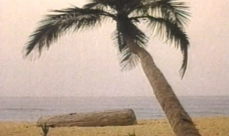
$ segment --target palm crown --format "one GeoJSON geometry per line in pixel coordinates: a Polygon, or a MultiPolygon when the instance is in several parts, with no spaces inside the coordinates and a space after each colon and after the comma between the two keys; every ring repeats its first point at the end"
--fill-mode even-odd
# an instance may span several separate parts
{"type": "Polygon", "coordinates": [[[121,63],[123,67],[134,66],[136,62],[136,58],[134,54],[129,47],[133,45],[128,45],[126,41],[130,40],[134,41],[135,45],[141,47],[145,47],[148,41],[148,37],[136,26],[143,21],[155,35],[160,37],[164,40],[173,44],[180,49],[183,54],[183,62],[181,67],[182,77],[187,69],[188,51],[189,42],[187,36],[183,29],[188,20],[189,14],[188,9],[183,2],[179,2],[175,0],[91,0],[90,3],[85,5],[81,8],[73,6],[73,7],[62,10],[52,10],[53,14],[46,15],[46,18],[41,21],[41,26],[30,36],[31,40],[27,43],[26,50],[26,55],[30,54],[32,50],[37,49],[41,52],[44,46],[45,47],[49,48],[49,46],[68,30],[78,31],[82,29],[93,27],[101,24],[105,20],[109,18],[116,22],[116,30],[114,34],[114,41],[116,39],[119,50],[122,55],[121,63]]]}

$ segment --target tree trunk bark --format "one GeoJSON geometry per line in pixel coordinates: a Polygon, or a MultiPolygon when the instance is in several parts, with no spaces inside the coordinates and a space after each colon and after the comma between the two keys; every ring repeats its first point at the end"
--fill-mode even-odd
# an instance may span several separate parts
{"type": "Polygon", "coordinates": [[[134,47],[135,53],[139,56],[143,70],[150,83],[152,87],[156,97],[162,108],[174,132],[177,136],[200,136],[200,134],[194,124],[192,120],[188,114],[184,109],[175,94],[173,90],[161,72],[156,66],[152,57],[144,48],[138,47],[134,47]]]}
{"type": "Polygon", "coordinates": [[[113,110],[101,112],[81,113],[76,113],[61,115],[51,117],[49,116],[44,117],[40,117],[37,122],[37,126],[41,127],[42,126],[46,125],[48,127],[69,127],[76,126],[87,127],[94,126],[92,127],[101,126],[122,126],[133,125],[137,123],[136,118],[136,117],[133,110],[131,109],[125,109],[123,110],[113,110]]]}

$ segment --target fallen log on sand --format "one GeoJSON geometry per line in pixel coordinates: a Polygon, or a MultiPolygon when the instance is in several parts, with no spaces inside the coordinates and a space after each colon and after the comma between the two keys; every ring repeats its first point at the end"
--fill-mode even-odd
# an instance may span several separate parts
{"type": "Polygon", "coordinates": [[[133,110],[131,109],[126,109],[122,110],[113,110],[100,112],[80,113],[75,113],[60,115],[54,116],[50,116],[40,117],[37,122],[37,126],[40,127],[45,125],[48,127],[69,127],[76,126],[87,127],[106,126],[122,126],[133,125],[137,123],[135,114],[133,110]]]}

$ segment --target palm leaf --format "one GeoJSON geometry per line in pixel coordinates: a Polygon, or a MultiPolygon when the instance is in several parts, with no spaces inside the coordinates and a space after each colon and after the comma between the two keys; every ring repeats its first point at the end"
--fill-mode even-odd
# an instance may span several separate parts
{"type": "Polygon", "coordinates": [[[147,17],[148,21],[148,27],[153,31],[155,35],[160,37],[164,39],[164,40],[173,44],[180,49],[183,55],[183,62],[181,68],[181,73],[182,77],[184,76],[187,66],[188,56],[188,52],[189,42],[188,38],[186,34],[182,29],[181,27],[176,24],[173,23],[168,20],[166,20],[162,18],[157,18],[150,16],[148,16],[143,19],[146,19],[147,17]]]}
{"type": "Polygon", "coordinates": [[[136,54],[130,50],[129,46],[134,46],[132,45],[127,45],[128,42],[126,41],[132,41],[133,44],[135,44],[140,47],[145,47],[147,42],[148,42],[148,37],[131,22],[131,19],[129,19],[129,20],[117,22],[117,29],[115,33],[114,34],[113,38],[116,42],[116,44],[118,47],[121,55],[121,59],[120,63],[123,69],[123,70],[128,69],[134,68],[137,64],[138,62],[138,58],[136,54]]]}
{"type": "Polygon", "coordinates": [[[95,26],[96,24],[100,24],[100,22],[102,18],[103,15],[104,17],[104,12],[100,10],[94,9],[83,9],[76,7],[72,7],[74,8],[70,8],[62,10],[53,10],[54,14],[47,15],[45,19],[40,22],[41,24],[35,32],[30,36],[31,40],[27,43],[26,50],[26,55],[30,54],[33,49],[38,49],[40,53],[44,47],[45,47],[49,48],[50,44],[54,42],[59,39],[59,37],[63,35],[67,31],[71,29],[72,27],[74,31],[75,31],[86,28],[95,26]]]}
{"type": "Polygon", "coordinates": [[[185,3],[183,2],[179,2],[176,0],[159,0],[151,1],[143,0],[142,3],[133,11],[138,15],[150,15],[156,17],[161,17],[165,19],[170,20],[180,26],[183,26],[185,23],[186,25],[189,20],[188,18],[190,15],[189,11],[188,13],[189,7],[185,6],[185,3]]]}
{"type": "Polygon", "coordinates": [[[141,2],[141,0],[91,0],[91,2],[93,2],[88,4],[84,6],[88,8],[103,9],[107,9],[109,8],[113,9],[114,12],[124,12],[128,14],[132,12],[141,2]]]}
{"type": "Polygon", "coordinates": [[[91,3],[85,5],[84,7],[87,8],[104,9],[111,8],[115,10],[117,6],[118,1],[116,0],[91,0],[91,3]]]}
{"type": "Polygon", "coordinates": [[[93,2],[85,5],[84,4],[84,8],[95,9],[103,10],[104,11],[109,10],[109,5],[105,3],[100,3],[91,1],[93,2]]]}

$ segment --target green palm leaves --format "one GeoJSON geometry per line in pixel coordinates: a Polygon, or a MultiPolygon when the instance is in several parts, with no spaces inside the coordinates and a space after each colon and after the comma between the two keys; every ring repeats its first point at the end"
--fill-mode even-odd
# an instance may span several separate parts
{"type": "Polygon", "coordinates": [[[142,22],[146,22],[149,28],[149,31],[152,31],[154,35],[160,37],[165,41],[173,44],[181,50],[183,54],[183,62],[181,68],[183,76],[187,67],[188,53],[188,47],[189,43],[188,38],[184,30],[184,25],[188,22],[188,18],[189,14],[188,9],[183,2],[179,2],[175,0],[91,0],[91,3],[87,4],[82,8],[74,7],[62,10],[53,10],[52,13],[54,14],[47,15],[45,19],[40,22],[40,27],[29,37],[31,38],[26,47],[26,55],[30,54],[34,50],[38,50],[40,53],[44,47],[49,48],[51,44],[59,39],[59,37],[66,33],[67,31],[71,30],[74,32],[88,28],[94,27],[102,23],[103,20],[110,18],[117,24],[116,30],[114,34],[114,39],[118,42],[116,42],[122,57],[121,63],[123,67],[134,67],[136,64],[136,55],[130,50],[130,46],[127,41],[132,40],[134,44],[140,47],[145,47],[148,41],[148,37],[136,26],[142,22]]]}

